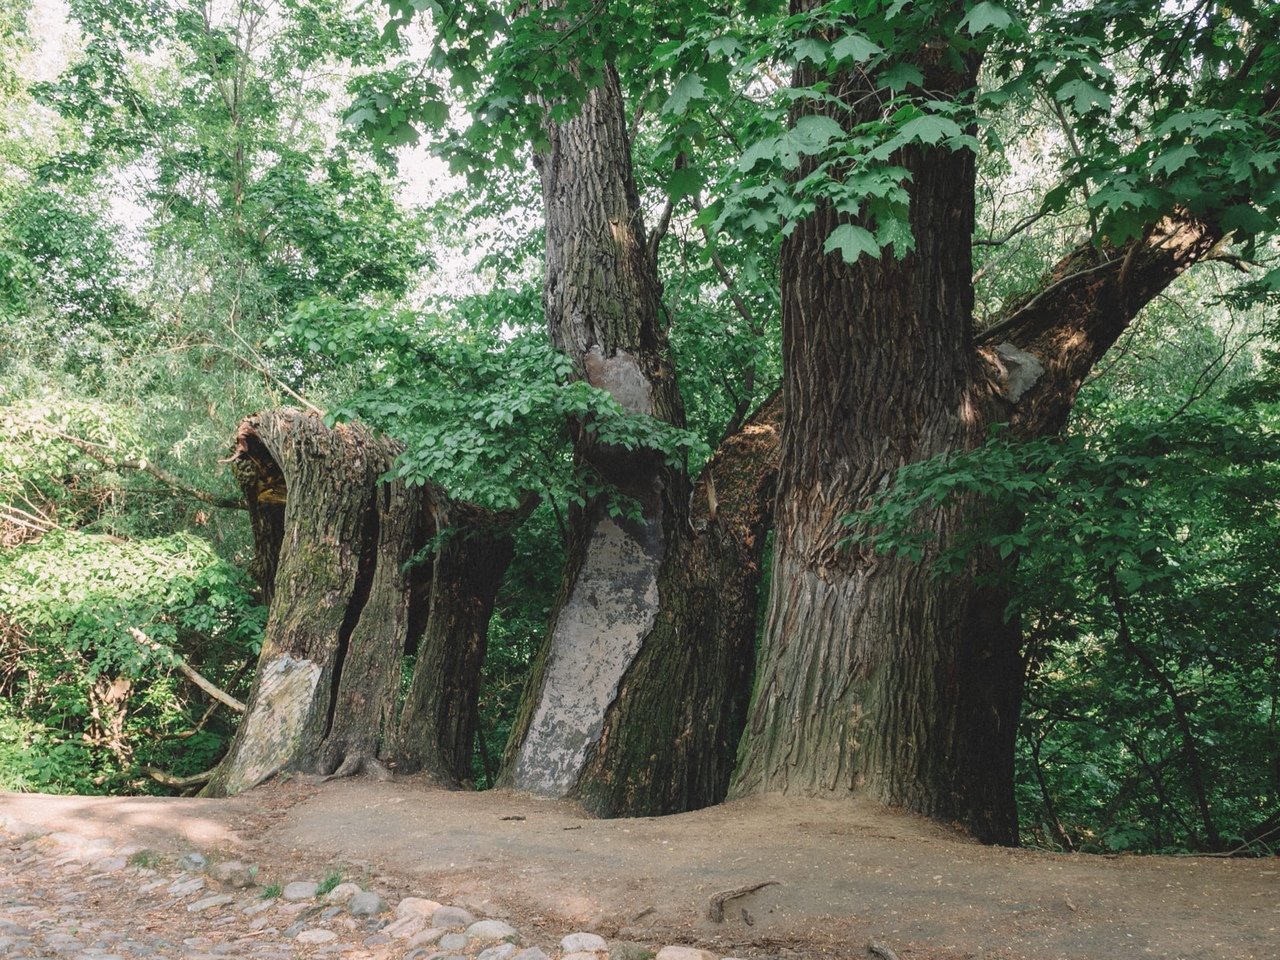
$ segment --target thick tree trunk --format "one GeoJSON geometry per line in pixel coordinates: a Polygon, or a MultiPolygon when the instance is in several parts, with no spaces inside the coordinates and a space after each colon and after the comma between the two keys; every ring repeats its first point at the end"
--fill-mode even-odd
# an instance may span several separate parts
{"type": "MultiPolygon", "coordinates": [[[[1172,216],[1120,250],[1077,250],[979,342],[973,342],[970,248],[974,203],[973,157],[968,153],[911,146],[894,159],[908,170],[914,251],[901,259],[864,257],[852,266],[823,251],[824,239],[845,219],[822,207],[783,241],[784,422],[772,587],[759,667],[732,793],[775,792],[867,797],[962,825],[985,842],[1017,843],[1012,760],[1023,678],[1017,623],[1005,621],[1004,572],[995,556],[980,551],[958,575],[940,578],[923,565],[844,546],[841,519],[866,507],[903,464],[976,446],[994,423],[1007,422],[1024,438],[1060,430],[1086,374],[1144,304],[1213,246],[1216,231],[1190,217],[1172,216]]],[[[843,123],[869,120],[878,104],[863,73],[825,77],[849,109],[823,108],[843,123]]],[[[926,45],[917,62],[932,97],[971,89],[977,64],[951,74],[926,45]]],[[[980,504],[953,501],[919,519],[943,550],[953,542],[980,504]]],[[[812,68],[803,67],[797,85],[819,80],[812,68]]],[[[796,13],[808,8],[809,0],[793,0],[796,13]]]]}
{"type": "MultiPolygon", "coordinates": [[[[977,562],[957,577],[935,578],[926,566],[846,548],[841,519],[866,505],[903,464],[972,445],[982,439],[986,421],[970,397],[976,362],[970,346],[972,303],[970,244],[974,211],[974,157],[968,152],[916,146],[897,157],[910,174],[910,220],[917,248],[902,259],[861,257],[854,265],[823,251],[825,240],[845,218],[828,207],[819,209],[784,240],[782,254],[785,422],[779,483],[773,575],[763,645],[734,794],[776,791],[829,795],[855,794],[966,825],[985,841],[1016,842],[1012,760],[1022,676],[1016,625],[1003,623],[1004,596],[976,587],[977,562]]],[[[933,91],[969,89],[976,65],[960,76],[925,60],[926,86],[933,91]]],[[[833,91],[865,112],[875,107],[861,74],[834,77],[833,91]]],[[[944,547],[966,518],[964,504],[939,510],[925,520],[944,547]]],[[[796,77],[799,86],[819,79],[807,66],[796,77]]],[[[870,117],[832,110],[840,121],[870,117]]]]}
{"type": "Polygon", "coordinates": [[[638,816],[682,812],[722,801],[728,788],[751,687],[763,553],[771,521],[782,415],[781,396],[776,394],[738,432],[724,442],[699,479],[694,494],[692,529],[670,550],[659,577],[660,610],[607,711],[601,733],[571,794],[597,815],[638,816]]]}
{"type": "Polygon", "coordinates": [[[250,506],[257,550],[254,566],[270,605],[267,630],[246,715],[226,755],[204,792],[213,796],[239,793],[288,768],[338,776],[355,773],[382,754],[396,726],[396,703],[402,655],[421,647],[410,712],[401,724],[400,742],[416,754],[449,757],[449,764],[431,771],[449,783],[457,781],[458,757],[470,758],[484,637],[496,592],[511,551],[506,530],[475,529],[483,510],[451,502],[432,485],[410,488],[398,481],[380,482],[399,452],[397,445],[353,423],[328,429],[317,415],[282,409],[247,419],[238,433],[233,466],[250,506]],[[432,566],[432,590],[423,590],[423,566],[409,564],[431,537],[456,517],[469,518],[470,531],[445,539],[453,545],[432,566]],[[418,703],[442,703],[441,724],[414,723],[418,703]]]}
{"type": "Polygon", "coordinates": [[[340,683],[350,643],[371,594],[377,560],[378,515],[373,485],[394,458],[389,444],[355,425],[327,428],[317,416],[285,409],[250,418],[240,427],[234,458],[268,459],[271,464],[238,474],[278,477],[282,485],[244,487],[252,509],[259,510],[264,489],[273,501],[284,498],[283,531],[266,634],[247,711],[228,752],[204,793],[208,795],[236,794],[288,767],[315,768],[338,713],[340,683]]]}
{"type": "Polygon", "coordinates": [[[424,770],[438,783],[457,787],[471,782],[481,673],[487,646],[487,632],[497,592],[513,554],[511,527],[514,516],[498,515],[470,506],[437,501],[438,527],[449,531],[434,560],[429,613],[417,653],[413,676],[400,717],[394,750],[397,773],[413,773],[424,770]]]}
{"type": "MultiPolygon", "coordinates": [[[[614,518],[601,497],[575,514],[565,580],[546,644],[537,659],[513,732],[500,782],[541,794],[561,797],[573,787],[603,727],[604,715],[654,623],[659,603],[659,576],[669,550],[687,524],[688,480],[653,451],[609,448],[592,438],[590,424],[578,424],[575,446],[579,464],[639,506],[639,518],[614,518]]],[[[609,392],[624,410],[681,425],[682,405],[658,317],[660,291],[655,264],[650,258],[634,181],[621,91],[616,73],[609,68],[601,85],[586,95],[578,115],[561,122],[546,121],[548,147],[537,159],[543,186],[546,227],[544,302],[553,343],[574,360],[583,379],[609,392]]]]}

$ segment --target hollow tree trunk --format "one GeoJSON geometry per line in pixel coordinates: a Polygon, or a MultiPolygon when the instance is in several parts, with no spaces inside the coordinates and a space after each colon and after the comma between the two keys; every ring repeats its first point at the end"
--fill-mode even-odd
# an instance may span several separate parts
{"type": "Polygon", "coordinates": [[[451,502],[433,485],[409,488],[399,481],[380,482],[400,450],[396,444],[353,423],[328,429],[317,415],[282,409],[247,419],[238,433],[233,465],[254,516],[258,575],[276,574],[262,586],[270,601],[267,630],[246,715],[226,755],[204,792],[209,796],[236,794],[287,768],[340,776],[357,772],[379,756],[396,725],[396,702],[402,655],[409,649],[444,652],[435,669],[415,678],[415,695],[422,701],[448,700],[448,727],[403,722],[401,740],[417,751],[470,756],[479,680],[476,637],[484,637],[496,592],[510,555],[509,532],[490,526],[448,539],[466,545],[449,550],[433,564],[432,599],[422,590],[422,571],[409,562],[452,517],[478,517],[484,511],[451,502]],[[470,564],[484,550],[491,552],[482,574],[470,564]],[[430,617],[416,608],[430,603],[430,617]]]}
{"type": "MultiPolygon", "coordinates": [[[[326,427],[317,416],[292,410],[280,410],[247,419],[239,431],[234,457],[271,461],[255,472],[278,478],[278,485],[269,487],[271,500],[285,499],[283,529],[266,632],[248,708],[228,753],[204,792],[208,795],[235,794],[256,785],[286,767],[314,768],[336,717],[341,680],[350,641],[371,593],[377,559],[378,513],[373,494],[376,480],[390,465],[393,455],[390,445],[356,426],[326,427]]],[[[244,489],[252,509],[259,509],[264,487],[244,489]]]]}
{"type": "Polygon", "coordinates": [[[498,589],[513,555],[512,525],[516,514],[500,515],[469,505],[452,505],[438,500],[438,527],[451,531],[434,560],[429,613],[418,648],[414,671],[399,721],[394,750],[397,773],[413,773],[424,770],[438,783],[455,786],[470,782],[478,714],[478,699],[489,624],[498,589]]]}

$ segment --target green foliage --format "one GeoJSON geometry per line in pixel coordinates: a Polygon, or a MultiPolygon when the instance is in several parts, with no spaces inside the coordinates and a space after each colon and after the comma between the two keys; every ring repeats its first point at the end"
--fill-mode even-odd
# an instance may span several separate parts
{"type": "Polygon", "coordinates": [[[141,769],[153,765],[180,775],[200,772],[210,764],[231,730],[223,719],[196,727],[207,701],[173,669],[174,656],[193,662],[214,682],[234,689],[243,686],[244,668],[257,654],[266,612],[254,603],[243,573],[218,558],[206,543],[183,533],[158,540],[132,541],[72,532],[57,532],[0,554],[0,630],[3,634],[0,680],[5,695],[0,713],[1,780],[6,788],[91,793],[147,788],[141,769]],[[130,629],[139,629],[161,648],[153,651],[138,642],[130,629]]]}
{"type": "Polygon", "coordinates": [[[1242,407],[1215,402],[1170,417],[1134,416],[1061,439],[1018,444],[998,434],[976,451],[904,467],[894,487],[852,522],[869,546],[931,563],[938,576],[957,575],[979,549],[1016,562],[1009,613],[1026,625],[1029,674],[1020,756],[1022,801],[1032,839],[1084,849],[1220,849],[1237,846],[1276,809],[1280,788],[1275,776],[1276,656],[1274,625],[1280,615],[1280,409],[1265,405],[1242,407]],[[956,543],[936,544],[925,519],[940,505],[968,502],[976,520],[956,543]]]}
{"type": "Polygon", "coordinates": [[[495,292],[436,305],[437,314],[365,308],[331,301],[309,301],[293,313],[284,334],[313,353],[324,353],[340,364],[370,363],[377,376],[333,411],[333,418],[359,418],[401,439],[406,447],[393,472],[411,484],[439,483],[455,497],[497,508],[514,507],[528,490],[580,504],[600,489],[597,481],[575,474],[565,425],[573,420],[602,443],[632,449],[653,448],[677,466],[707,456],[698,437],[650,417],[627,413],[606,393],[575,377],[571,361],[553,350],[542,333],[515,333],[537,310],[530,290],[495,292]]]}
{"type": "Polygon", "coordinates": [[[339,871],[331,871],[320,883],[317,889],[317,896],[322,896],[327,894],[335,888],[343,881],[343,874],[339,871]]]}

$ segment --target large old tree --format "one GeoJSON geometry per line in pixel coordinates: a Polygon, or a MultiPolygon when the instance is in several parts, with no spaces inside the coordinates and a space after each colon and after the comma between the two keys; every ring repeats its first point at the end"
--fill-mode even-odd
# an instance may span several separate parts
{"type": "MultiPolygon", "coordinates": [[[[868,3],[811,34],[819,50],[853,36],[856,64],[815,57],[796,69],[794,125],[836,122],[839,136],[861,137],[869,152],[817,169],[831,155],[816,151],[794,170],[792,182],[822,174],[848,182],[889,165],[905,190],[911,249],[883,250],[872,232],[892,228],[893,213],[868,202],[819,201],[783,241],[782,278],[786,406],[772,585],[756,687],[734,790],[865,796],[963,825],[988,842],[1016,843],[1012,761],[1022,682],[1018,623],[1006,614],[1005,573],[997,556],[978,552],[957,576],[933,577],[928,564],[848,546],[843,519],[868,506],[903,464],[977,447],[995,424],[1009,424],[1016,437],[1042,437],[1062,429],[1082,381],[1142,308],[1191,265],[1211,255],[1229,228],[1265,220],[1248,191],[1275,185],[1275,153],[1252,185],[1233,179],[1229,165],[1252,177],[1237,147],[1225,161],[1190,133],[1197,123],[1231,122],[1257,145],[1274,145],[1274,27],[1204,3],[1191,14],[1122,3],[1108,14],[1031,9],[1026,28],[997,4],[933,3],[894,13],[901,5],[868,3]],[[1009,93],[1043,91],[1064,109],[1065,139],[1097,151],[1089,162],[1077,156],[1077,184],[1088,193],[1098,231],[1058,261],[986,331],[975,330],[973,272],[976,143],[969,135],[998,101],[976,89],[989,40],[992,65],[1009,93]],[[1072,41],[1092,52],[1068,66],[1056,59],[1072,41]]],[[[951,546],[982,504],[953,498],[918,520],[940,550],[951,546]]],[[[796,0],[792,13],[814,13],[816,4],[796,0]]]]}

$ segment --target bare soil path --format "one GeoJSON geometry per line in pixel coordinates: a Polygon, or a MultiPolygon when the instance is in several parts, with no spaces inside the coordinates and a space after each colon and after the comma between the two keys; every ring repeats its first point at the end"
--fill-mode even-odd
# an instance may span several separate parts
{"type": "Polygon", "coordinates": [[[0,796],[0,815],[174,854],[192,850],[259,863],[266,882],[337,871],[397,896],[425,894],[554,938],[574,929],[653,944],[685,943],[744,958],[863,958],[868,940],[886,943],[903,960],[1105,960],[1146,957],[1186,960],[1280,960],[1280,862],[1269,860],[1145,857],[1102,858],[981,847],[918,818],[869,806],[773,799],[739,802],[676,817],[606,821],[588,819],[570,805],[499,791],[479,794],[441,791],[414,781],[343,780],[318,785],[299,777],[231,800],[0,796]],[[764,882],[769,884],[742,896],[716,896],[764,882]]]}

